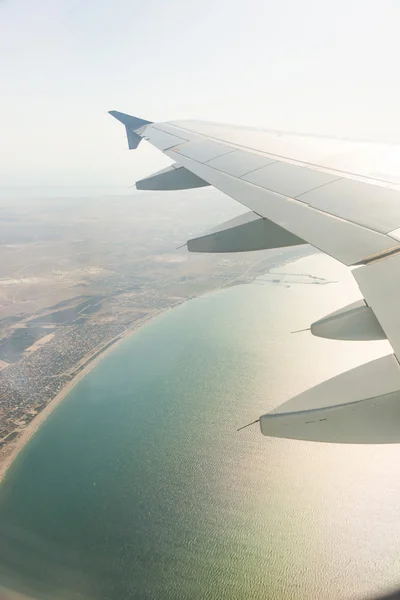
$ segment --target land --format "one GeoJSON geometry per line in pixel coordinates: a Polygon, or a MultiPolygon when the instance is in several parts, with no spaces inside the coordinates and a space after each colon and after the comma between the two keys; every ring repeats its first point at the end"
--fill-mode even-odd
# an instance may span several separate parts
{"type": "MultiPolygon", "coordinates": [[[[167,203],[160,195],[134,193],[130,196],[34,199],[9,202],[5,197],[0,203],[0,369],[0,480],[18,452],[47,416],[85,373],[122,339],[162,312],[206,292],[249,282],[267,273],[264,283],[291,285],[287,275],[272,274],[274,269],[297,256],[311,254],[309,247],[229,255],[193,255],[177,247],[219,223],[238,214],[238,206],[211,192],[197,196],[176,196],[167,203]]],[[[321,283],[305,274],[303,280],[298,277],[292,283],[321,283]]]]}

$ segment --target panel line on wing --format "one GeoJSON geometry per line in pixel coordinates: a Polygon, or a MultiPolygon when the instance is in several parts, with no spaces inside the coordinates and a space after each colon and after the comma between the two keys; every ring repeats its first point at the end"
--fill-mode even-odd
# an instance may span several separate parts
{"type": "MultiPolygon", "coordinates": [[[[228,151],[224,152],[217,157],[218,158],[225,156],[234,152],[236,152],[236,149],[234,148],[230,148],[228,151]]],[[[205,161],[203,164],[207,164],[212,161],[216,159],[214,157],[205,161]]]]}
{"type": "Polygon", "coordinates": [[[325,182],[317,186],[316,187],[301,193],[296,196],[295,197],[294,199],[301,201],[303,200],[299,200],[300,197],[312,191],[322,188],[342,179],[344,179],[340,177],[336,178],[338,179],[334,179],[334,180],[329,182],[325,182]]]}
{"type": "MultiPolygon", "coordinates": [[[[251,174],[263,167],[259,167],[254,169],[253,169],[247,172],[240,176],[240,178],[242,178],[246,177],[251,174]]],[[[270,166],[277,163],[279,161],[275,161],[271,163],[269,163],[271,164],[266,166],[270,166]]]]}
{"type": "Polygon", "coordinates": [[[206,140],[204,141],[187,141],[189,142],[177,146],[176,152],[181,155],[200,163],[205,164],[212,160],[235,152],[237,150],[224,143],[218,143],[206,140]]]}

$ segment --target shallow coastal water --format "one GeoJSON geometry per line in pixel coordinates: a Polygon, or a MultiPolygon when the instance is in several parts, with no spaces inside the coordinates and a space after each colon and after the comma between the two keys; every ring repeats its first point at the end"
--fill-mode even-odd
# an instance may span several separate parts
{"type": "Polygon", "coordinates": [[[37,597],[55,598],[142,599],[354,598],[400,584],[400,521],[397,516],[400,493],[400,449],[396,446],[341,446],[262,438],[256,425],[236,434],[236,428],[313,384],[388,351],[384,343],[353,344],[319,340],[306,333],[291,335],[291,331],[309,326],[311,322],[355,298],[355,287],[344,269],[326,257],[315,256],[285,267],[285,272],[310,273],[341,281],[341,285],[276,285],[262,281],[214,293],[189,302],[158,317],[110,352],[70,393],[54,411],[18,457],[0,488],[0,583],[37,597]]]}

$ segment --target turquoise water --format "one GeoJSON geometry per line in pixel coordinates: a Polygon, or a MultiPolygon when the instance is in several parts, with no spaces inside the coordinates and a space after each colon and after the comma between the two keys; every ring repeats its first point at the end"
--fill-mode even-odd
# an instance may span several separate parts
{"type": "Polygon", "coordinates": [[[307,334],[290,335],[290,331],[307,326],[314,320],[354,298],[354,286],[344,270],[325,257],[313,257],[285,269],[341,278],[342,285],[280,287],[260,282],[207,295],[161,315],[110,352],[71,392],[21,453],[0,489],[0,581],[5,585],[39,598],[150,599],[348,598],[400,584],[400,524],[398,502],[400,495],[400,449],[396,446],[338,446],[262,438],[256,425],[237,434],[235,429],[314,383],[388,351],[384,343],[349,344],[319,340],[307,334]]]}

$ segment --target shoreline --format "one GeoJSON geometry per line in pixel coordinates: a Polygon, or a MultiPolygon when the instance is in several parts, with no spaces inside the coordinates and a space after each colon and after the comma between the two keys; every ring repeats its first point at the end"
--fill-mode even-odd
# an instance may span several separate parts
{"type": "Polygon", "coordinates": [[[58,393],[55,397],[51,399],[45,407],[22,431],[15,441],[10,443],[9,448],[6,448],[3,456],[0,455],[0,486],[9,469],[14,461],[22,450],[57,406],[61,403],[73,388],[112,350],[128,337],[133,334],[163,311],[161,311],[151,316],[151,319],[146,319],[135,327],[127,330],[115,338],[115,343],[110,344],[111,340],[105,344],[104,351],[100,350],[98,355],[91,360],[89,359],[87,363],[58,393]]]}
{"type": "MultiPolygon", "coordinates": [[[[147,315],[144,319],[127,329],[117,336],[104,344],[104,349],[97,350],[93,354],[99,353],[93,359],[89,358],[87,363],[58,393],[55,397],[51,399],[45,407],[21,432],[14,442],[10,443],[9,447],[0,452],[0,486],[8,471],[19,454],[52,412],[65,398],[80,380],[84,377],[112,350],[118,346],[121,342],[135,333],[145,325],[152,321],[157,316],[189,301],[204,295],[221,291],[229,288],[231,284],[235,285],[236,278],[232,281],[223,283],[222,285],[214,289],[206,291],[194,296],[189,296],[155,312],[151,316],[147,315]],[[112,343],[114,338],[115,343],[112,343]]],[[[304,257],[292,256],[283,260],[280,266],[294,262],[304,257]]]]}
{"type": "Polygon", "coordinates": [[[93,353],[94,358],[89,358],[85,365],[58,393],[55,397],[50,400],[42,411],[22,430],[20,435],[16,438],[15,442],[11,442],[8,448],[5,448],[3,453],[0,452],[0,487],[9,469],[19,454],[52,412],[65,398],[80,380],[84,378],[105,356],[119,345],[123,341],[140,330],[143,326],[148,324],[156,317],[192,299],[192,297],[188,297],[156,311],[150,315],[146,316],[141,320],[125,330],[117,336],[104,344],[103,349],[97,350],[93,353]]]}

